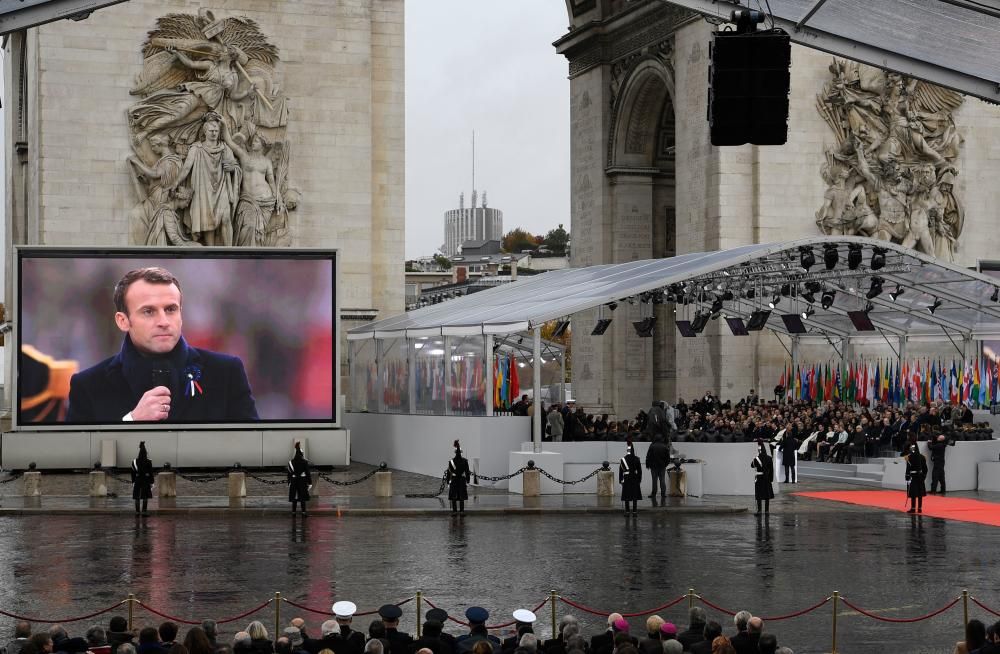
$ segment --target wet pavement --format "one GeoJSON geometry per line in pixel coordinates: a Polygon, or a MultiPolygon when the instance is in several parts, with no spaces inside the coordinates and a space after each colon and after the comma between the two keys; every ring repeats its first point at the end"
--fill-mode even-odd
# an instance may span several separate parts
{"type": "MultiPolygon", "coordinates": [[[[105,508],[91,509],[89,499],[72,493],[46,497],[25,515],[0,515],[0,610],[53,620],[106,608],[132,592],[146,604],[169,615],[190,619],[230,617],[260,604],[278,592],[300,605],[326,610],[338,599],[351,599],[363,610],[412,597],[417,591],[458,617],[470,603],[485,606],[495,615],[491,622],[506,621],[513,608],[537,606],[553,589],[570,601],[603,610],[642,611],[680,597],[691,588],[719,607],[773,617],[809,607],[836,590],[858,606],[895,619],[918,616],[947,604],[966,588],[983,603],[1000,611],[1000,529],[785,495],[774,501],[768,520],[746,513],[748,498],[685,499],[654,510],[646,500],[638,516],[626,517],[589,495],[544,498],[524,511],[524,499],[495,491],[476,493],[465,517],[452,517],[439,499],[405,498],[404,492],[434,492],[438,484],[431,478],[394,476],[395,496],[384,502],[371,497],[371,489],[332,486],[310,518],[289,518],[281,486],[265,485],[244,504],[261,510],[227,510],[224,481],[214,486],[217,494],[178,498],[178,512],[134,518],[126,498],[109,499],[105,508]]],[[[879,623],[842,606],[838,618],[838,652],[951,652],[962,633],[962,602],[936,618],[912,624],[879,623]]],[[[832,607],[829,603],[810,614],[790,620],[766,622],[765,629],[798,653],[831,650],[832,607]]],[[[602,630],[603,620],[559,601],[558,616],[568,611],[581,618],[587,635],[602,630]]],[[[274,630],[274,605],[223,628],[227,636],[257,617],[274,630]]],[[[324,617],[283,604],[281,622],[302,614],[315,633],[324,617]]],[[[658,613],[685,628],[687,600],[658,613]]],[[[536,633],[550,634],[552,613],[548,605],[538,610],[536,633]]],[[[2,511],[24,502],[8,485],[0,487],[2,511]]],[[[72,636],[96,622],[106,625],[111,614],[69,625],[72,636]]],[[[403,630],[414,630],[415,601],[404,606],[403,630]]],[[[731,617],[709,607],[708,614],[731,632],[731,617]]],[[[137,608],[138,624],[157,624],[162,619],[137,608]]],[[[845,488],[827,483],[806,482],[794,490],[845,488]]],[[[85,474],[60,480],[70,491],[85,483],[85,474]]],[[[0,641],[13,631],[11,620],[0,620],[0,641]]],[[[970,602],[970,617],[996,620],[970,602]]],[[[1000,501],[998,493],[962,493],[989,501],[1000,501]]],[[[630,618],[633,633],[641,632],[644,618],[630,618]]],[[[355,626],[365,628],[372,617],[358,617],[355,626]]]]}

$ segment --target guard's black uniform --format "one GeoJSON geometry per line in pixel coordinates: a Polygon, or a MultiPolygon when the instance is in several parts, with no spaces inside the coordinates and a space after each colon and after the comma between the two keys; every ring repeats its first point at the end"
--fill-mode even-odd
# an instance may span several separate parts
{"type": "Polygon", "coordinates": [[[464,504],[468,497],[467,485],[471,478],[471,473],[467,459],[463,457],[458,441],[455,440],[455,457],[449,460],[446,472],[446,479],[449,483],[449,499],[451,503],[452,513],[464,512],[464,504]]]}
{"type": "Polygon", "coordinates": [[[765,445],[760,444],[758,454],[751,463],[751,468],[755,470],[755,497],[757,504],[757,514],[761,514],[761,508],[763,503],[764,514],[769,512],[769,500],[774,498],[772,483],[774,478],[773,458],[768,454],[765,445]]]}
{"type": "Polygon", "coordinates": [[[620,460],[619,473],[619,482],[622,487],[621,498],[625,505],[625,513],[629,513],[630,509],[629,505],[631,502],[631,513],[637,513],[637,501],[642,498],[641,484],[642,478],[641,460],[634,454],[632,443],[627,446],[627,455],[620,460]]]}
{"type": "Polygon", "coordinates": [[[302,513],[306,513],[306,503],[310,498],[309,490],[312,484],[309,462],[305,459],[297,443],[295,456],[287,463],[287,479],[289,487],[289,501],[292,505],[292,513],[296,508],[296,504],[300,502],[302,513]]]}
{"type": "Polygon", "coordinates": [[[905,478],[907,482],[907,495],[910,499],[910,508],[908,512],[922,511],[922,499],[926,494],[925,480],[928,470],[925,458],[914,445],[906,458],[905,478]]]}
{"type": "Polygon", "coordinates": [[[131,478],[133,485],[132,496],[135,502],[136,514],[140,513],[140,504],[142,514],[147,513],[148,499],[152,497],[152,488],[154,481],[154,477],[152,464],[146,452],[145,443],[141,442],[137,458],[133,460],[131,467],[131,478]]]}

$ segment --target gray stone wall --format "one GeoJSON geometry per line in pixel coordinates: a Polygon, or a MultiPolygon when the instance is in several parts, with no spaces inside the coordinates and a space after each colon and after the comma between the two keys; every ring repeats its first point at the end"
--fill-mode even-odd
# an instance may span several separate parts
{"type": "Polygon", "coordinates": [[[220,17],[244,15],[255,20],[280,51],[279,78],[290,101],[289,140],[292,148],[291,175],[303,196],[290,218],[293,246],[339,248],[342,253],[341,299],[344,307],[378,309],[380,317],[403,310],[404,202],[403,0],[221,0],[209,4],[183,0],[135,0],[95,12],[84,22],[59,21],[28,32],[30,118],[27,167],[34,172],[25,207],[18,207],[8,218],[14,225],[14,242],[37,242],[49,245],[119,246],[128,244],[128,212],[136,201],[124,159],[131,153],[125,119],[126,108],[137,99],[128,93],[142,65],[141,44],[159,16],[173,12],[194,13],[204,6],[220,17]]]}

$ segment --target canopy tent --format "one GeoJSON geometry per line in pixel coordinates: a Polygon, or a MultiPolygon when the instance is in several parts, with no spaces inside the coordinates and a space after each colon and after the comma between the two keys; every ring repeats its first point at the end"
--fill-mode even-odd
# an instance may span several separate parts
{"type": "MultiPolygon", "coordinates": [[[[769,0],[756,3],[755,8],[763,6],[773,13],[774,25],[785,30],[795,43],[911,76],[993,102],[1000,102],[1000,3],[996,0],[823,0],[769,0]]],[[[736,0],[663,0],[702,14],[713,21],[726,22],[732,9],[740,3],[736,0]]]]}
{"type": "Polygon", "coordinates": [[[863,311],[882,335],[928,340],[1000,338],[1000,280],[888,242],[860,237],[818,237],[780,243],[747,245],[723,251],[684,254],[669,258],[559,270],[527,278],[510,284],[357,327],[349,331],[348,340],[511,334],[531,330],[546,322],[567,317],[580,312],[627,301],[654,304],[674,301],[680,313],[714,312],[745,318],[775,302],[765,327],[782,334],[791,333],[779,314],[814,312],[807,317],[805,337],[849,339],[868,338],[872,332],[858,332],[848,312],[863,311]],[[811,252],[816,262],[806,271],[801,264],[803,252],[811,252]],[[833,294],[827,307],[823,308],[822,293],[833,294]],[[825,262],[835,254],[837,260],[831,268],[825,262]],[[873,277],[882,291],[873,294],[873,277]]]}

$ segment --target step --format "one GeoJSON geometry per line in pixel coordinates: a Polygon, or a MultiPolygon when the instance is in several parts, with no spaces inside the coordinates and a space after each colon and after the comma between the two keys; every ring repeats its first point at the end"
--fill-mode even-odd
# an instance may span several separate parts
{"type": "Polygon", "coordinates": [[[810,462],[798,461],[798,470],[823,471],[849,476],[854,475],[857,471],[857,466],[853,464],[827,463],[810,462]]]}
{"type": "Polygon", "coordinates": [[[836,482],[862,486],[882,488],[882,483],[881,478],[877,479],[861,477],[855,477],[832,474],[815,474],[804,472],[800,467],[799,472],[799,477],[817,480],[836,482]]]}

